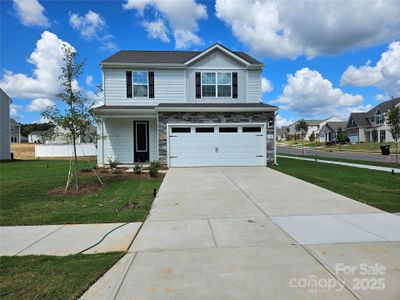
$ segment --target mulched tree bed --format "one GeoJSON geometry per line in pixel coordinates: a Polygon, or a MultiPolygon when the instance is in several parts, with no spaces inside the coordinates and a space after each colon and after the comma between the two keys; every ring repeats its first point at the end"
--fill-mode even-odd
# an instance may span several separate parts
{"type": "Polygon", "coordinates": [[[81,195],[93,193],[101,190],[103,187],[101,184],[97,183],[91,183],[89,184],[80,184],[78,190],[76,190],[74,185],[72,183],[71,185],[67,191],[65,191],[65,186],[59,186],[48,192],[48,195],[58,196],[73,195],[81,195]]]}

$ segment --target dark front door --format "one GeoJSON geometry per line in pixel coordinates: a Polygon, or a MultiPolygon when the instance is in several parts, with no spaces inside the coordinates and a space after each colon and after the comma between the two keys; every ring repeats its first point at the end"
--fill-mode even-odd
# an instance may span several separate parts
{"type": "Polygon", "coordinates": [[[134,161],[137,162],[144,162],[149,161],[149,127],[148,129],[149,122],[147,121],[134,121],[133,125],[134,141],[134,161]]]}

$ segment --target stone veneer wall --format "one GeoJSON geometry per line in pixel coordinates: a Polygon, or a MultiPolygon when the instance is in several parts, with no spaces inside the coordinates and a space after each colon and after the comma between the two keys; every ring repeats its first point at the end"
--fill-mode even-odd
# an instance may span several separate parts
{"type": "Polygon", "coordinates": [[[272,122],[272,127],[268,127],[269,120],[274,119],[274,112],[199,112],[159,112],[158,115],[159,151],[159,160],[166,165],[167,161],[167,124],[170,123],[235,123],[243,122],[253,123],[267,123],[267,155],[268,163],[274,163],[274,138],[268,138],[268,134],[273,136],[274,130],[272,122]]]}

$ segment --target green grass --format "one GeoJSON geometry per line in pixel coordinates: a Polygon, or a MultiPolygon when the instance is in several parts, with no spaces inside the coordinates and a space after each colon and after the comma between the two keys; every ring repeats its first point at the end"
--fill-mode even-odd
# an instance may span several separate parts
{"type": "Polygon", "coordinates": [[[123,255],[119,251],[110,253],[89,255],[74,255],[61,257],[53,256],[18,256],[10,257],[4,256],[0,258],[0,298],[9,299],[77,299],[103,274],[123,255]]]}
{"type": "MultiPolygon", "coordinates": [[[[323,153],[322,151],[320,155],[318,152],[317,159],[331,161],[347,162],[349,163],[362,164],[376,166],[391,167],[396,168],[400,168],[400,163],[396,164],[397,163],[387,162],[368,161],[366,160],[356,160],[340,158],[325,157],[324,158],[323,153]]],[[[307,155],[303,156],[303,155],[290,154],[278,153],[278,155],[290,156],[297,157],[302,157],[315,159],[315,155],[307,155]]]]}
{"type": "MultiPolygon", "coordinates": [[[[0,207],[0,225],[27,225],[50,224],[82,223],[141,221],[144,220],[153,203],[153,189],[158,189],[161,183],[161,179],[141,180],[111,178],[103,177],[105,187],[100,191],[91,194],[72,196],[49,196],[48,192],[56,187],[65,185],[69,165],[69,161],[49,160],[50,161],[34,160],[32,161],[19,161],[0,163],[1,202],[0,207]],[[139,204],[139,208],[121,210],[124,204],[132,201],[139,204]]],[[[96,178],[92,176],[80,177],[82,183],[96,182],[96,178]]],[[[79,163],[81,168],[88,168],[88,163],[81,161],[79,163]]]]}
{"type": "Polygon", "coordinates": [[[335,192],[364,203],[389,212],[400,212],[400,174],[393,175],[387,172],[377,171],[320,163],[311,162],[285,158],[278,158],[278,166],[271,167],[276,170],[298,178],[335,192]]]}
{"type": "Polygon", "coordinates": [[[360,152],[377,153],[381,153],[381,151],[380,146],[385,145],[390,145],[390,149],[391,153],[395,154],[396,150],[396,143],[359,143],[357,144],[339,145],[323,147],[321,148],[337,151],[353,151],[360,152]]]}

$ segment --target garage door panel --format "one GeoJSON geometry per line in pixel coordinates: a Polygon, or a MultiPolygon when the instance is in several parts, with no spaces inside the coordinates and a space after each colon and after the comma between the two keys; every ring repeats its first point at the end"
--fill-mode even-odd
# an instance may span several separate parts
{"type": "Polygon", "coordinates": [[[214,133],[203,132],[196,126],[192,126],[188,123],[181,126],[191,126],[191,132],[181,133],[170,133],[169,142],[169,158],[170,166],[174,167],[195,166],[258,166],[265,165],[266,159],[265,154],[266,140],[264,130],[264,126],[262,132],[236,132],[219,132],[220,125],[206,125],[207,128],[214,127],[214,133]]]}

